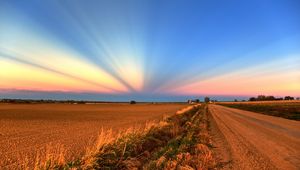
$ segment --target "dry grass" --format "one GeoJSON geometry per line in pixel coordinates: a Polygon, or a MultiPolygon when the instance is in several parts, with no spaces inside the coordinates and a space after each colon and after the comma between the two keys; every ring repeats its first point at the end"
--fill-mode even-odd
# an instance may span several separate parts
{"type": "MultiPolygon", "coordinates": [[[[50,144],[43,148],[43,150],[39,150],[34,156],[28,157],[27,155],[23,155],[26,157],[19,157],[19,165],[16,167],[19,169],[29,170],[32,169],[36,170],[47,169],[54,169],[58,167],[58,165],[61,165],[66,164],[65,156],[66,154],[65,146],[57,144],[56,145],[50,144]]],[[[16,169],[14,168],[7,168],[10,169],[16,169]]]]}
{"type": "Polygon", "coordinates": [[[181,104],[138,104],[134,105],[124,104],[112,104],[79,105],[63,104],[0,104],[0,168],[14,169],[18,166],[27,167],[38,167],[44,169],[47,167],[52,167],[58,163],[67,162],[70,164],[76,164],[76,160],[81,159],[83,155],[91,154],[112,140],[110,136],[117,137],[116,132],[134,126],[134,129],[146,129],[144,124],[150,120],[153,120],[152,124],[157,123],[157,121],[170,115],[180,109],[187,105],[181,104]],[[74,162],[70,162],[70,160],[75,160],[74,162]]]}
{"type": "Polygon", "coordinates": [[[216,166],[211,150],[212,145],[210,136],[208,133],[208,123],[206,106],[205,106],[195,113],[191,119],[186,121],[184,125],[185,129],[180,135],[175,138],[175,140],[169,142],[167,146],[163,148],[158,152],[160,156],[155,162],[155,160],[149,163],[146,169],[167,169],[165,170],[174,169],[183,169],[187,170],[200,169],[198,170],[207,169],[212,169],[216,166]]]}

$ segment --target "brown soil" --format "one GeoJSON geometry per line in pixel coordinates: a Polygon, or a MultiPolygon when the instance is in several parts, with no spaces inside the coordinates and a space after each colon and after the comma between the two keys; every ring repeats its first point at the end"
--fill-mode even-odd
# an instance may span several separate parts
{"type": "Polygon", "coordinates": [[[215,155],[219,155],[220,169],[280,169],[284,170],[291,169],[300,169],[300,123],[296,121],[275,117],[260,114],[248,111],[240,110],[217,105],[209,105],[209,110],[211,114],[211,132],[213,136],[215,149],[214,148],[215,155]]]}
{"type": "Polygon", "coordinates": [[[83,155],[87,147],[93,144],[102,128],[108,129],[111,128],[116,131],[143,124],[148,121],[161,119],[165,115],[173,114],[180,109],[187,106],[183,104],[137,104],[135,105],[111,103],[109,104],[85,104],[81,105],[63,104],[0,104],[0,169],[13,169],[26,159],[30,160],[35,159],[37,153],[50,152],[59,148],[64,148],[66,159],[73,159],[78,158],[83,155]]]}

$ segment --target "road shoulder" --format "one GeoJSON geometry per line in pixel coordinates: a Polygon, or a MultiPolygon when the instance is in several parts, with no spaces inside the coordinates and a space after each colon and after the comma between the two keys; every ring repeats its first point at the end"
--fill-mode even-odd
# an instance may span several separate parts
{"type": "Polygon", "coordinates": [[[211,138],[212,136],[213,149],[212,149],[214,157],[216,158],[217,163],[216,167],[219,169],[223,169],[225,170],[229,169],[233,169],[232,155],[231,151],[230,146],[227,141],[225,137],[220,130],[217,124],[209,110],[208,109],[207,115],[208,113],[209,127],[209,131],[211,138]]]}

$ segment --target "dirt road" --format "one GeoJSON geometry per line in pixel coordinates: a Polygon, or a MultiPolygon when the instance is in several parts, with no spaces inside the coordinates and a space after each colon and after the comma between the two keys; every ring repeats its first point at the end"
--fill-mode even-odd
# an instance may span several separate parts
{"type": "Polygon", "coordinates": [[[296,169],[300,170],[300,122],[276,117],[269,116],[252,112],[235,109],[217,105],[209,105],[209,110],[211,114],[211,131],[214,139],[215,153],[219,158],[220,164],[219,163],[221,169],[280,169],[285,170],[296,169]]]}

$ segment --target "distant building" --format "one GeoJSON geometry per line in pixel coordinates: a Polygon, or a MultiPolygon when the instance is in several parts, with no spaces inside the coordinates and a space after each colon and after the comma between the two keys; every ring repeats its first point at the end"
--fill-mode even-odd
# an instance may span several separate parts
{"type": "Polygon", "coordinates": [[[219,101],[217,100],[211,100],[210,102],[214,103],[219,101]]]}
{"type": "Polygon", "coordinates": [[[201,101],[198,99],[193,100],[189,99],[187,102],[188,104],[192,104],[199,103],[201,101]]]}
{"type": "Polygon", "coordinates": [[[210,98],[206,96],[204,99],[205,103],[209,103],[210,102],[210,98]]]}

